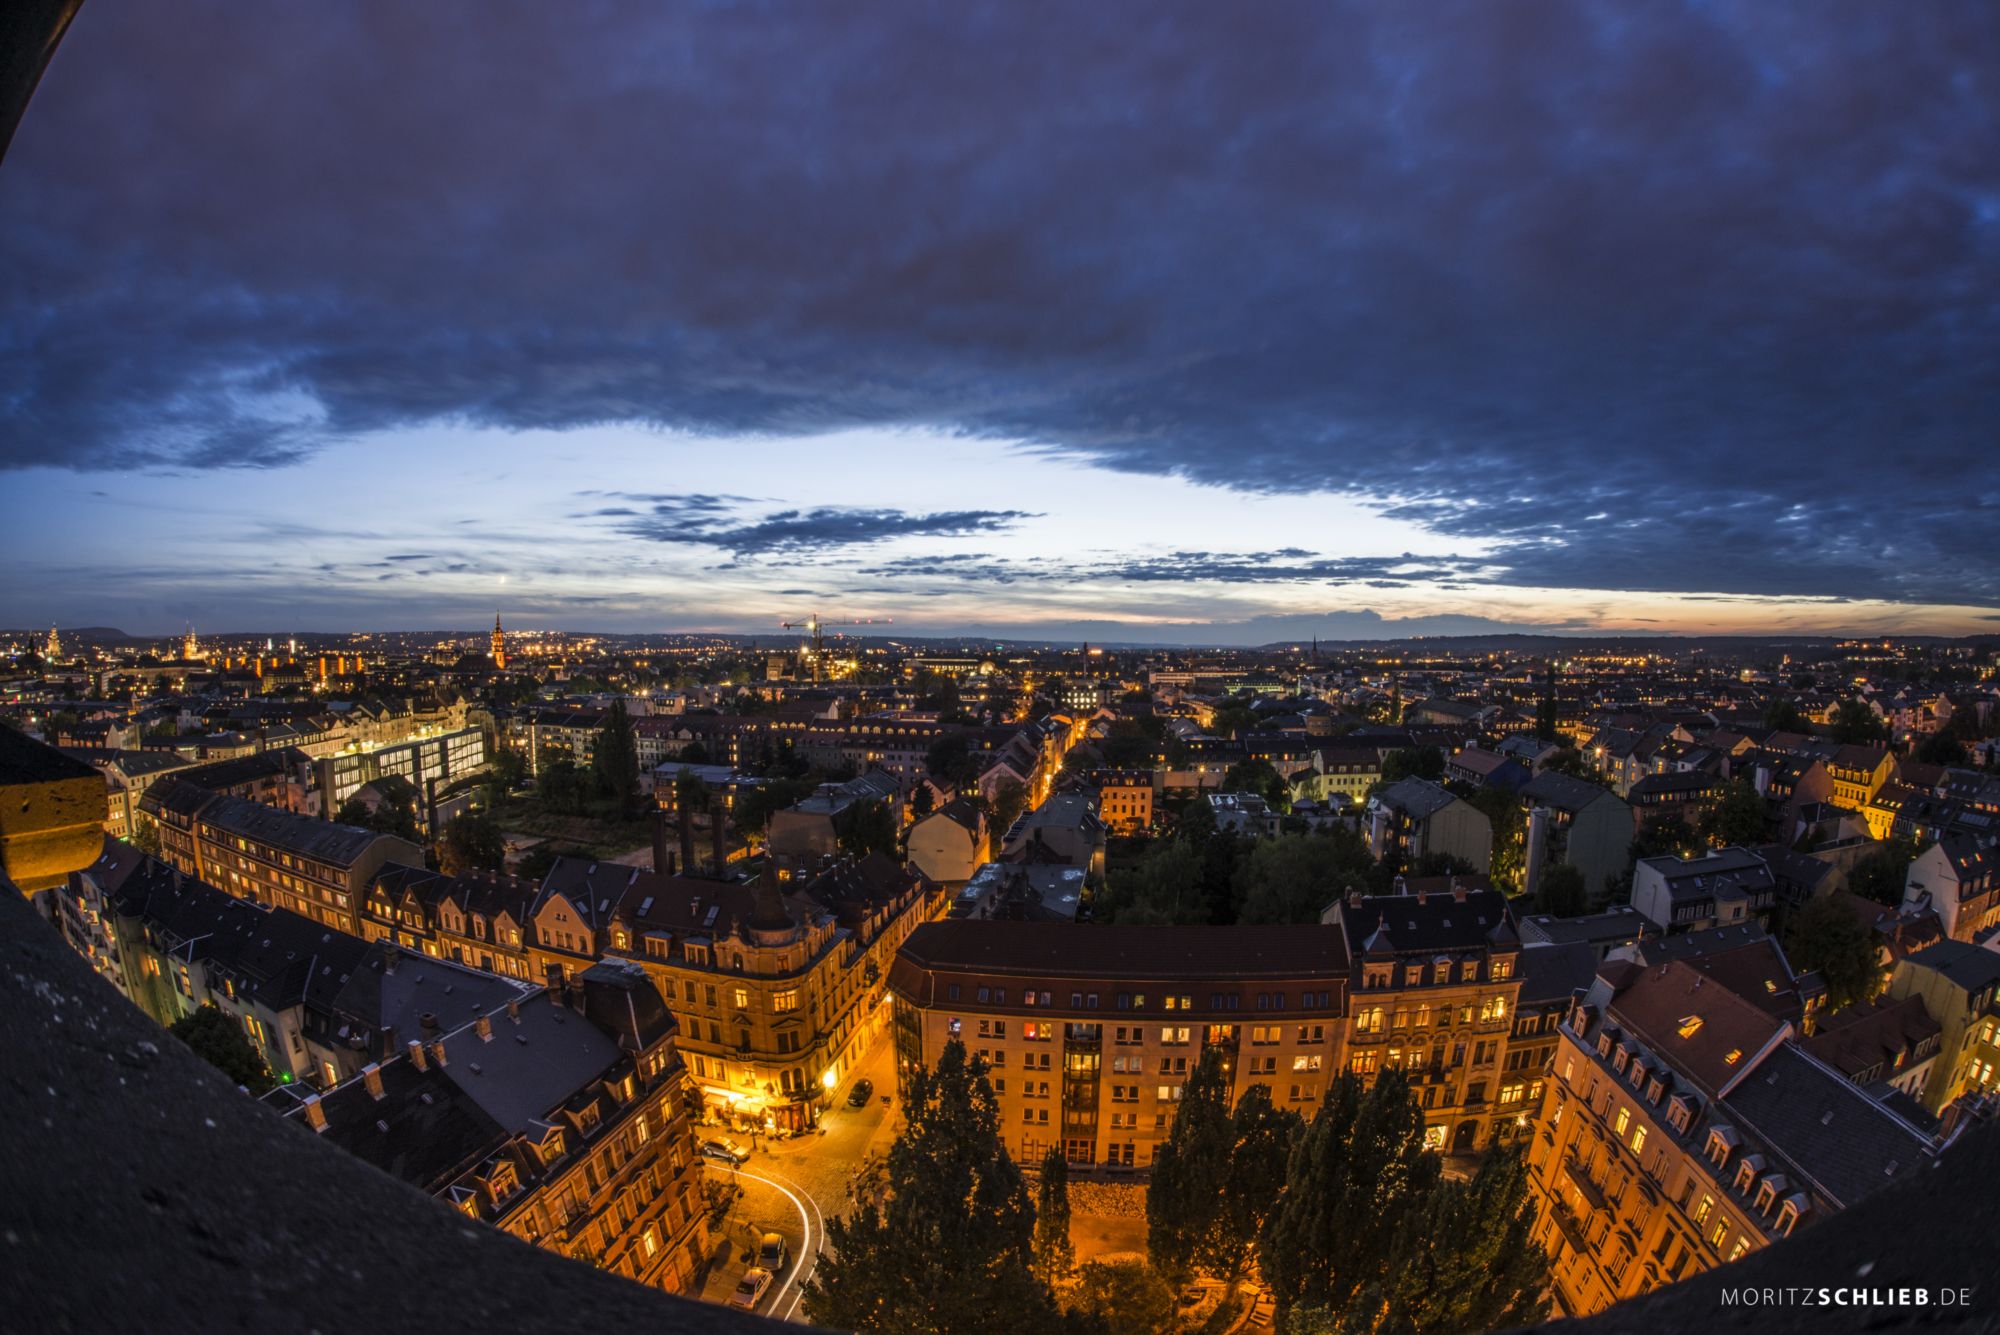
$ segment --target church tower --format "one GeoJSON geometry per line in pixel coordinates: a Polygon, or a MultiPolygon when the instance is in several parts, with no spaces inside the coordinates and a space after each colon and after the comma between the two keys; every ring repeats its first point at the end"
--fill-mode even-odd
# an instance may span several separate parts
{"type": "Polygon", "coordinates": [[[500,614],[496,610],[496,616],[491,638],[491,657],[496,669],[504,669],[506,665],[506,651],[500,614]]]}
{"type": "Polygon", "coordinates": [[[46,638],[42,656],[45,661],[52,663],[60,661],[61,655],[61,643],[57,629],[53,624],[46,638]]]}

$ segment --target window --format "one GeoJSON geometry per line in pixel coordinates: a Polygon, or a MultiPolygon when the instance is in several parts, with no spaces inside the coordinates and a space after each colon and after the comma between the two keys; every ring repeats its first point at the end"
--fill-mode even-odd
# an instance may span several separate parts
{"type": "Polygon", "coordinates": [[[1292,1066],[1293,1072],[1316,1072],[1321,1070],[1322,1058],[1319,1054],[1302,1054],[1294,1057],[1292,1066]]]}
{"type": "Polygon", "coordinates": [[[1190,1029],[1184,1026],[1179,1027],[1163,1027],[1160,1031],[1160,1043],[1167,1045],[1186,1045],[1189,1041],[1190,1029]]]}
{"type": "Polygon", "coordinates": [[[790,1012],[799,1009],[799,994],[797,989],[787,989],[773,993],[772,1006],[774,1011],[780,1013],[790,1012]]]}
{"type": "Polygon", "coordinates": [[[1381,1004],[1360,1008],[1355,1014],[1355,1028],[1358,1033],[1369,1034],[1381,1033],[1384,1029],[1385,1009],[1381,1004]]]}

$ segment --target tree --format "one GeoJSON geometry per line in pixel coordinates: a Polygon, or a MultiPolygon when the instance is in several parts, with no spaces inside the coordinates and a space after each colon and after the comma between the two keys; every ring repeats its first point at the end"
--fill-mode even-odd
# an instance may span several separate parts
{"type": "Polygon", "coordinates": [[[964,791],[976,784],[980,771],[979,759],[972,754],[970,737],[963,732],[951,731],[938,738],[926,751],[926,770],[941,785],[964,791]]]}
{"type": "Polygon", "coordinates": [[[872,800],[860,804],[850,814],[836,837],[841,850],[858,857],[875,852],[893,853],[896,848],[898,833],[894,817],[886,801],[872,800]]]}
{"type": "Polygon", "coordinates": [[[607,717],[596,736],[591,761],[592,776],[598,792],[615,803],[621,811],[629,808],[637,789],[639,767],[635,735],[624,703],[621,699],[613,701],[607,717]]]}
{"type": "Polygon", "coordinates": [[[130,842],[143,853],[156,858],[162,856],[162,848],[157,823],[149,817],[136,814],[133,821],[132,837],[130,842]]]}
{"type": "Polygon", "coordinates": [[[1533,1211],[1528,1201],[1526,1164],[1518,1147],[1489,1154],[1469,1183],[1441,1179],[1403,1216],[1384,1275],[1366,1282],[1348,1306],[1340,1328],[1357,1332],[1393,1332],[1397,1335],[1468,1335],[1535,1324],[1546,1314],[1547,1253],[1531,1239],[1533,1211]]]}
{"type": "Polygon", "coordinates": [[[862,1206],[827,1223],[827,1248],[805,1288],[805,1311],[813,1323],[835,1329],[905,1335],[1009,1335],[1058,1318],[1054,1303],[1032,1272],[1033,1209],[1026,1187],[999,1134],[999,1109],[982,1060],[968,1059],[963,1043],[951,1041],[932,1068],[911,1070],[902,1100],[906,1123],[886,1161],[886,1204],[862,1206]]]}
{"type": "Polygon", "coordinates": [[[1444,777],[1444,761],[1442,752],[1434,747],[1412,747],[1393,750],[1384,758],[1381,768],[1381,783],[1388,784],[1409,777],[1417,777],[1436,782],[1444,777]]]}
{"type": "Polygon", "coordinates": [[[1204,1269],[1226,1278],[1233,1288],[1248,1270],[1258,1238],[1282,1194],[1292,1145],[1303,1129],[1303,1120],[1291,1111],[1274,1107],[1268,1085],[1252,1084],[1239,1099],[1232,1117],[1233,1145],[1217,1224],[1203,1259],[1204,1269]]]}
{"type": "Polygon", "coordinates": [[[1230,1107],[1229,1080],[1219,1047],[1204,1048],[1194,1073],[1186,1080],[1166,1142],[1156,1150],[1152,1178],[1146,1197],[1148,1254],[1154,1267],[1176,1283],[1190,1275],[1212,1254],[1214,1236],[1220,1224],[1235,1133],[1230,1107]]]}
{"type": "Polygon", "coordinates": [[[1766,828],[1766,809],[1764,799],[1747,779],[1738,778],[1730,781],[1715,804],[1702,819],[1701,835],[1714,847],[1755,845],[1763,840],[1766,828]]]}
{"type": "Polygon", "coordinates": [[[275,1082],[261,1054],[252,1046],[240,1025],[211,1004],[206,1004],[175,1022],[168,1031],[230,1080],[257,1096],[269,1091],[275,1082]]]}
{"type": "Polygon", "coordinates": [[[909,808],[914,819],[920,820],[932,813],[935,804],[934,791],[928,783],[919,783],[910,795],[909,808]]]}
{"type": "Polygon", "coordinates": [[[1094,1262],[1083,1267],[1070,1302],[1070,1310],[1091,1320],[1106,1335],[1157,1335],[1177,1328],[1173,1289],[1152,1268],[1136,1260],[1119,1262],[1094,1262]]]}
{"type": "Polygon", "coordinates": [[[1405,1216],[1427,1197],[1440,1176],[1440,1159],[1423,1147],[1424,1117],[1402,1071],[1386,1070],[1365,1091],[1358,1076],[1344,1072],[1333,1081],[1316,1117],[1294,1146],[1288,1162],[1286,1190],[1260,1238],[1261,1269],[1276,1301],[1280,1323],[1294,1307],[1322,1307],[1345,1311],[1363,1285],[1384,1280],[1405,1216]]]}
{"type": "Polygon", "coordinates": [[[1026,808],[1027,794],[1022,784],[1012,777],[1001,777],[994,786],[989,817],[989,827],[997,838],[1004,835],[1026,808]]]}
{"type": "Polygon", "coordinates": [[[1558,740],[1559,734],[1557,704],[1553,696],[1546,694],[1537,701],[1534,731],[1537,740],[1547,743],[1552,743],[1558,740]]]}
{"type": "Polygon", "coordinates": [[[1247,701],[1232,700],[1214,709],[1208,731],[1217,736],[1232,737],[1253,729],[1258,721],[1256,713],[1247,701]]]}
{"type": "Polygon", "coordinates": [[[1067,1189],[1067,1160],[1062,1148],[1051,1148],[1043,1160],[1037,1193],[1033,1243],[1033,1267],[1035,1275],[1044,1285],[1053,1286],[1067,1282],[1074,1268],[1074,1251],[1069,1234],[1071,1213],[1067,1189]]]}
{"type": "Polygon", "coordinates": [[[1373,862],[1359,836],[1341,827],[1324,833],[1283,836],[1256,841],[1236,866],[1235,898],[1241,905],[1240,921],[1247,923],[1316,923],[1324,909],[1348,889],[1365,885],[1373,862]]]}
{"type": "Polygon", "coordinates": [[[493,750],[488,766],[487,785],[494,801],[512,792],[522,781],[526,772],[526,760],[516,751],[504,747],[493,750]]]}
{"type": "Polygon", "coordinates": [[[541,764],[537,779],[537,795],[544,807],[556,813],[573,814],[581,810],[587,793],[587,785],[582,772],[569,756],[558,755],[541,764]]]}
{"type": "Polygon", "coordinates": [[[463,812],[447,822],[438,843],[437,853],[440,871],[454,875],[473,870],[500,871],[505,861],[505,843],[499,826],[488,814],[476,812],[463,812]]]}
{"type": "Polygon", "coordinates": [[[1136,866],[1114,873],[1103,897],[1104,918],[1122,923],[1203,924],[1211,921],[1211,906],[1202,884],[1203,862],[1199,846],[1183,840],[1164,840],[1151,846],[1136,866]]]}
{"type": "Polygon", "coordinates": [[[1867,745],[1885,742],[1888,738],[1888,727],[1868,704],[1860,700],[1845,700],[1835,708],[1831,721],[1831,737],[1834,742],[1845,745],[1867,745]]]}
{"type": "Polygon", "coordinates": [[[1280,811],[1289,810],[1290,787],[1270,762],[1260,758],[1250,758],[1239,762],[1225,773],[1222,783],[1223,791],[1253,793],[1263,797],[1270,806],[1280,811]]]}
{"type": "Polygon", "coordinates": [[[1850,892],[1863,898],[1891,906],[1900,905],[1903,901],[1909,865],[1919,851],[1913,840],[1904,839],[1887,841],[1858,860],[1849,872],[1847,885],[1850,892]]]}
{"type": "Polygon", "coordinates": [[[1810,723],[1790,698],[1773,698],[1766,708],[1763,717],[1764,726],[1773,730],[1798,734],[1810,734],[1810,723]]]}
{"type": "Polygon", "coordinates": [[[1644,822],[1631,847],[1632,860],[1663,856],[1685,857],[1693,853],[1697,845],[1696,831],[1681,817],[1674,815],[1664,815],[1650,818],[1644,822]]]}
{"type": "Polygon", "coordinates": [[[1490,785],[1479,788],[1466,800],[1489,819],[1492,829],[1492,845],[1488,873],[1494,886],[1509,896],[1519,891],[1525,871],[1525,840],[1526,816],[1520,799],[1514,791],[1503,786],[1490,785]]]}
{"type": "Polygon", "coordinates": [[[1916,746],[1913,758],[1921,763],[1950,767],[1963,767],[1970,763],[1969,753],[1957,734],[1954,722],[1924,737],[1916,746]]]}
{"type": "Polygon", "coordinates": [[[1841,894],[1817,896],[1791,915],[1785,931],[1785,952],[1796,970],[1817,970],[1826,984],[1829,1011],[1872,999],[1879,989],[1882,969],[1873,935],[1850,908],[1841,894]]]}
{"type": "Polygon", "coordinates": [[[413,841],[418,839],[417,790],[407,779],[394,774],[377,777],[369,784],[378,799],[372,804],[359,794],[348,799],[336,813],[336,823],[355,826],[413,841]]]}
{"type": "Polygon", "coordinates": [[[1573,863],[1561,862],[1545,867],[1542,871],[1534,895],[1536,913],[1561,917],[1573,917],[1588,912],[1589,898],[1584,875],[1573,863]]]}

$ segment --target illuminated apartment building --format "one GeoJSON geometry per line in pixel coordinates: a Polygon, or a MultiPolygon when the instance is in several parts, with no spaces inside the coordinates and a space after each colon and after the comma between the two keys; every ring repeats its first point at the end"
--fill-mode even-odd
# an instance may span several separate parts
{"type": "Polygon", "coordinates": [[[899,1072],[933,1064],[953,1039],[990,1063],[1004,1140],[1019,1162],[1036,1162],[1057,1145],[1073,1163],[1144,1167],[1167,1137],[1183,1084],[1207,1048],[1220,1048],[1237,1097],[1254,1083],[1267,1087],[1275,1104],[1311,1118],[1341,1059],[1347,997],[1348,954],[1340,931],[1316,926],[1081,926],[1059,923],[954,919],[920,926],[899,951],[890,977],[899,1072]]]}
{"type": "Polygon", "coordinates": [[[1741,1257],[1930,1166],[1933,1138],[1793,1042],[1794,1028],[1682,960],[1651,966],[1608,961],[1566,1018],[1530,1146],[1531,1194],[1539,1214],[1533,1237],[1550,1252],[1554,1294],[1565,1315],[1589,1315],[1618,1301],[1741,1257]]]}
{"type": "Polygon", "coordinates": [[[1518,967],[1520,944],[1504,895],[1486,885],[1484,877],[1432,877],[1403,880],[1404,893],[1386,896],[1351,895],[1329,907],[1322,920],[1341,928],[1351,962],[1351,1017],[1346,1045],[1348,1068],[1367,1078],[1392,1067],[1404,1070],[1424,1110],[1426,1143],[1437,1150],[1465,1154],[1485,1147],[1525,1110],[1524,1097],[1502,1103],[1502,1091],[1512,1078],[1505,1062],[1521,985],[1518,967]]]}

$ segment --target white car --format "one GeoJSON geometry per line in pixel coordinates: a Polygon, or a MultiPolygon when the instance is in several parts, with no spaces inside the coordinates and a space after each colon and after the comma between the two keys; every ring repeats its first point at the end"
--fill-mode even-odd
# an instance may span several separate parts
{"type": "Polygon", "coordinates": [[[753,1310],[774,1281],[772,1271],[759,1267],[751,1267],[745,1274],[729,1298],[729,1305],[746,1311],[753,1310]]]}
{"type": "Polygon", "coordinates": [[[750,1155],[739,1144],[727,1138],[706,1140],[700,1147],[700,1152],[703,1156],[716,1161],[736,1165],[744,1163],[750,1155]]]}

